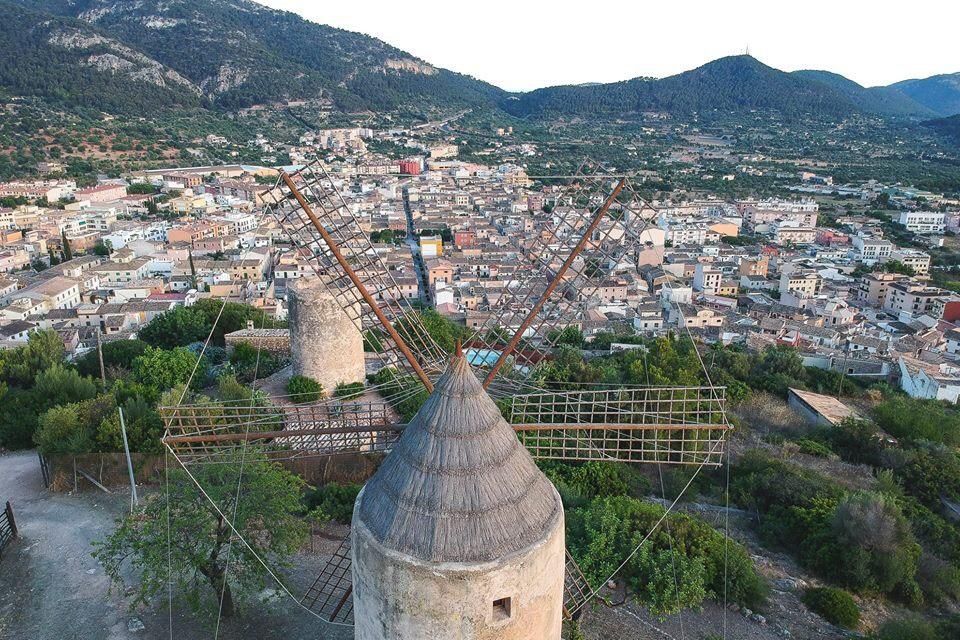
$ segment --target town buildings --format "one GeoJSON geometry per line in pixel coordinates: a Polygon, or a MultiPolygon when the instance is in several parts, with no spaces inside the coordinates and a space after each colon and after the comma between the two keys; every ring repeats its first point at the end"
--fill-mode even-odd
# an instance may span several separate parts
{"type": "MultiPolygon", "coordinates": [[[[655,336],[687,330],[703,342],[738,343],[757,350],[780,343],[798,348],[808,364],[867,379],[886,380],[922,397],[953,397],[950,389],[960,355],[960,296],[930,284],[932,258],[925,238],[957,222],[955,214],[905,210],[898,218],[915,243],[886,232],[878,220],[865,216],[840,216],[822,227],[817,199],[805,197],[732,200],[703,196],[647,205],[628,211],[613,207],[542,312],[551,326],[578,328],[589,342],[601,333],[655,336]]],[[[269,167],[226,165],[155,169],[126,176],[131,184],[150,183],[158,193],[132,195],[115,179],[84,190],[62,180],[0,184],[0,193],[30,194],[31,202],[0,211],[0,345],[13,347],[41,327],[77,331],[79,351],[90,347],[97,330],[109,339],[128,338],[159,312],[208,297],[222,297],[259,306],[280,319],[286,316],[289,284],[314,273],[310,256],[293,250],[283,229],[260,208],[278,173],[269,167]],[[59,264],[67,242],[74,258],[59,264]]],[[[456,159],[459,151],[453,139],[420,139],[416,133],[333,128],[304,136],[290,154],[328,153],[326,169],[359,227],[374,240],[369,250],[388,275],[392,287],[378,296],[415,301],[483,335],[518,328],[537,292],[562,264],[591,205],[572,201],[565,190],[532,182],[522,166],[510,162],[486,165],[456,159]],[[384,137],[406,148],[400,160],[368,152],[369,141],[384,137]]],[[[803,183],[815,193],[827,184],[812,178],[803,183]]]]}

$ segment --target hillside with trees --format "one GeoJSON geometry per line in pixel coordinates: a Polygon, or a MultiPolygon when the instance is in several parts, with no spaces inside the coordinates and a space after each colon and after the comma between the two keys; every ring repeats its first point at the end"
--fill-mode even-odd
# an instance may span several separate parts
{"type": "Polygon", "coordinates": [[[190,3],[94,1],[81,2],[2,0],[0,8],[6,42],[18,45],[5,47],[0,57],[0,84],[10,92],[46,96],[65,103],[89,106],[113,112],[149,113],[151,106],[202,104],[221,109],[235,109],[263,103],[301,99],[326,99],[344,111],[384,110],[414,103],[441,107],[493,104],[504,92],[467,76],[436,68],[375,38],[310,22],[293,13],[273,10],[250,1],[200,0],[190,3]],[[22,50],[28,52],[27,65],[22,64],[22,50]]]}
{"type": "Polygon", "coordinates": [[[785,73],[763,64],[754,58],[746,55],[722,58],[687,72],[661,79],[640,78],[616,83],[585,86],[554,87],[537,90],[505,103],[503,108],[516,115],[538,115],[555,114],[584,116],[607,115],[645,111],[659,111],[680,114],[710,111],[742,111],[755,109],[779,111],[789,115],[807,114],[832,117],[842,117],[860,111],[851,99],[829,86],[785,73]]]}

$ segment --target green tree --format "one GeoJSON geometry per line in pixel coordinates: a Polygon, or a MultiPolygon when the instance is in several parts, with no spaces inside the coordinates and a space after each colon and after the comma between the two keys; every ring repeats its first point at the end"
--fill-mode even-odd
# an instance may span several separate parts
{"type": "Polygon", "coordinates": [[[285,567],[306,537],[306,527],[300,518],[302,480],[248,448],[242,468],[242,491],[236,492],[241,467],[239,459],[213,465],[199,465],[194,471],[197,481],[220,510],[215,509],[181,469],[170,472],[169,503],[161,493],[147,498],[142,509],[119,522],[116,530],[102,542],[96,543],[94,555],[103,565],[106,574],[118,585],[124,585],[125,566],[128,560],[141,579],[134,603],[146,603],[167,589],[168,567],[180,592],[195,609],[200,610],[205,595],[223,603],[223,615],[232,616],[238,602],[262,591],[272,578],[244,544],[235,540],[230,526],[220,512],[233,519],[233,526],[257,554],[276,566],[285,567]]]}
{"type": "Polygon", "coordinates": [[[72,251],[69,240],[66,235],[65,231],[61,230],[61,237],[62,251],[65,262],[71,260],[73,256],[72,251]]]}
{"type": "Polygon", "coordinates": [[[51,406],[83,401],[95,397],[97,393],[97,384],[90,378],[83,377],[74,369],[69,369],[57,363],[35,375],[34,392],[41,405],[51,406]]]}
{"type": "Polygon", "coordinates": [[[81,418],[79,404],[67,404],[54,407],[45,412],[40,418],[39,427],[34,437],[35,442],[41,452],[45,455],[51,455],[69,453],[76,454],[90,452],[92,445],[88,431],[81,418]]]}
{"type": "Polygon", "coordinates": [[[194,342],[202,342],[207,339],[212,321],[208,322],[206,315],[193,307],[178,306],[157,316],[149,323],[138,331],[138,336],[140,340],[154,347],[169,349],[190,344],[194,342]]]}
{"type": "Polygon", "coordinates": [[[207,297],[189,308],[201,314],[205,318],[207,331],[216,324],[211,339],[212,343],[219,346],[225,346],[224,335],[247,327],[248,320],[257,328],[278,328],[284,325],[270,317],[261,310],[249,305],[233,302],[227,302],[207,297]]]}
{"type": "Polygon", "coordinates": [[[127,193],[131,195],[137,194],[138,195],[149,195],[157,193],[157,189],[152,184],[144,182],[129,184],[126,188],[127,193]]]}
{"type": "Polygon", "coordinates": [[[92,252],[96,255],[104,257],[110,256],[112,252],[112,243],[108,240],[99,239],[95,244],[92,252]]]}
{"type": "Polygon", "coordinates": [[[750,375],[750,386],[756,389],[764,390],[784,397],[788,387],[803,387],[806,374],[802,359],[796,350],[787,346],[777,345],[764,350],[752,368],[750,375]]]}
{"type": "Polygon", "coordinates": [[[549,331],[548,340],[553,346],[565,345],[578,348],[582,348],[584,343],[584,337],[582,332],[577,326],[568,326],[560,330],[549,331]]]}
{"type": "Polygon", "coordinates": [[[167,350],[148,347],[143,354],[135,359],[133,363],[133,378],[148,389],[152,389],[157,396],[162,392],[181,384],[185,384],[190,378],[192,372],[196,369],[192,383],[194,387],[202,386],[207,376],[207,364],[205,358],[200,358],[188,349],[180,347],[171,350],[167,350]]]}
{"type": "MultiPolygon", "coordinates": [[[[143,354],[149,345],[141,340],[117,340],[103,343],[101,350],[103,355],[104,366],[108,374],[113,370],[129,371],[135,358],[143,354]]],[[[99,360],[98,353],[94,350],[88,352],[76,360],[76,366],[81,375],[96,377],[100,377],[99,360]]]]}
{"type": "Polygon", "coordinates": [[[26,345],[19,347],[3,356],[3,378],[10,383],[25,386],[32,384],[37,374],[53,365],[63,361],[65,352],[63,343],[58,334],[52,330],[33,332],[29,337],[26,345]]]}

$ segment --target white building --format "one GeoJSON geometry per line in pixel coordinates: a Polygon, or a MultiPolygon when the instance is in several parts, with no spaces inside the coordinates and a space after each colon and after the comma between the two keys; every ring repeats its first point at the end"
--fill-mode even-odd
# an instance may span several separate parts
{"type": "Polygon", "coordinates": [[[880,238],[866,237],[858,235],[852,238],[852,245],[857,254],[855,259],[869,266],[889,259],[895,247],[892,242],[880,238]]]}
{"type": "Polygon", "coordinates": [[[693,283],[694,290],[709,294],[716,294],[720,287],[723,275],[721,271],[712,267],[700,263],[696,265],[693,283]]]}
{"type": "Polygon", "coordinates": [[[901,375],[901,388],[909,395],[914,398],[942,400],[957,403],[960,396],[960,368],[945,363],[937,365],[902,356],[898,359],[901,375]]]}
{"type": "Polygon", "coordinates": [[[945,230],[945,219],[946,217],[944,213],[920,211],[912,211],[908,212],[902,212],[899,217],[899,223],[903,225],[909,230],[915,233],[924,233],[943,234],[945,230]]]}

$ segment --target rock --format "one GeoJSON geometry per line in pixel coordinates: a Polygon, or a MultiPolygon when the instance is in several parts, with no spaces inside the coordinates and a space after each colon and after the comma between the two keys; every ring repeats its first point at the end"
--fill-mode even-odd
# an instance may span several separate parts
{"type": "Polygon", "coordinates": [[[613,580],[608,580],[607,584],[607,588],[613,590],[617,589],[616,588],[616,582],[613,580]]]}
{"type": "Polygon", "coordinates": [[[745,617],[749,617],[754,613],[749,608],[745,607],[744,606],[741,610],[741,614],[745,617]]]}
{"type": "Polygon", "coordinates": [[[128,619],[127,626],[129,632],[133,633],[145,630],[145,626],[142,620],[136,617],[128,619]]]}
{"type": "Polygon", "coordinates": [[[91,569],[86,570],[86,574],[90,575],[94,575],[96,573],[96,569],[95,568],[91,568],[91,569]]]}
{"type": "Polygon", "coordinates": [[[778,579],[773,582],[774,588],[781,591],[797,591],[806,588],[807,585],[805,581],[801,579],[790,577],[778,579]]]}
{"type": "Polygon", "coordinates": [[[789,630],[784,627],[778,627],[776,631],[777,631],[778,635],[785,638],[790,638],[792,634],[789,630]]]}
{"type": "Polygon", "coordinates": [[[766,625],[767,621],[765,617],[759,614],[755,613],[748,617],[752,621],[758,624],[762,625],[766,625]]]}

